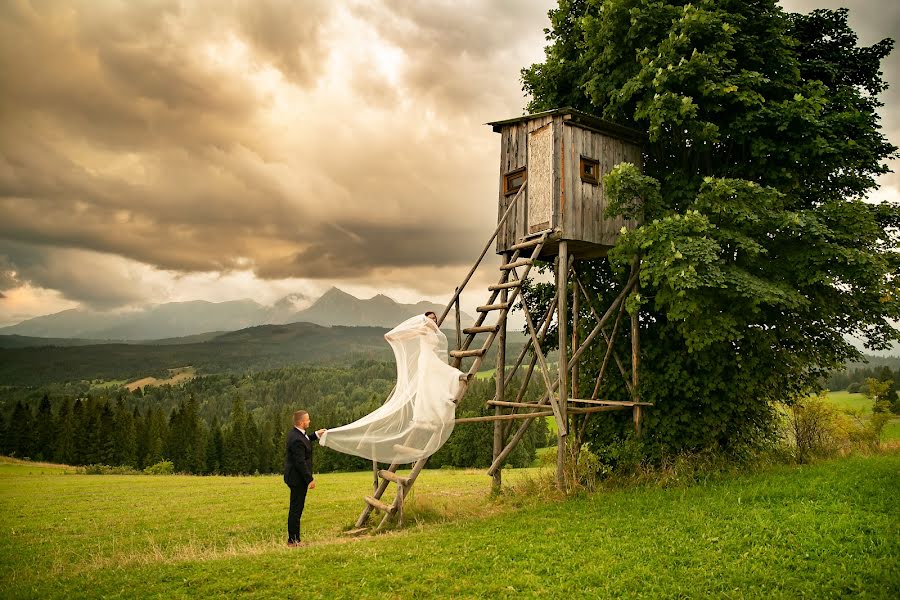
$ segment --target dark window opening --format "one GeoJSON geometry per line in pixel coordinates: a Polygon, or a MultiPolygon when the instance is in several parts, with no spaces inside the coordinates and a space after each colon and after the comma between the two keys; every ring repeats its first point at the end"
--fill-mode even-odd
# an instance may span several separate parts
{"type": "Polygon", "coordinates": [[[580,166],[580,172],[581,180],[584,182],[595,185],[599,183],[599,161],[581,155],[580,166]]]}
{"type": "Polygon", "coordinates": [[[526,180],[526,167],[521,168],[507,173],[504,177],[504,195],[509,195],[517,193],[526,180]]]}

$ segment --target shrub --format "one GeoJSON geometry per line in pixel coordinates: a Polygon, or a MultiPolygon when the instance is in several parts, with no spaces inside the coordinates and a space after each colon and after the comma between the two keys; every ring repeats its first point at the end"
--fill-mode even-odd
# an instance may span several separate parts
{"type": "Polygon", "coordinates": [[[827,401],[823,395],[798,399],[788,410],[785,436],[789,446],[793,449],[794,459],[804,464],[816,458],[833,456],[849,438],[847,425],[841,422],[841,415],[834,406],[827,401]]]}
{"type": "Polygon", "coordinates": [[[857,382],[852,382],[847,386],[846,391],[849,393],[860,393],[863,391],[863,387],[861,383],[857,382]]]}
{"type": "Polygon", "coordinates": [[[80,474],[101,475],[133,475],[141,473],[130,466],[112,466],[100,464],[93,464],[79,467],[76,468],[76,473],[80,474]]]}
{"type": "Polygon", "coordinates": [[[174,464],[169,460],[159,462],[144,469],[144,473],[150,475],[169,475],[174,473],[174,464]]]}

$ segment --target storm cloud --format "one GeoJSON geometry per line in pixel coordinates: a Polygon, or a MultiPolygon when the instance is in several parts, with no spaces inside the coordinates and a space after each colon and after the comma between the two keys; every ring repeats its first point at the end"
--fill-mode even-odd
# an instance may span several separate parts
{"type": "MultiPolygon", "coordinates": [[[[11,0],[0,4],[0,284],[1,292],[29,287],[55,291],[66,300],[97,308],[166,300],[195,273],[229,281],[228,274],[249,273],[261,286],[285,281],[344,282],[374,290],[405,289],[438,297],[451,292],[496,223],[497,137],[483,123],[520,114],[525,101],[520,90],[519,69],[541,59],[549,2],[480,1],[314,0],[76,2],[11,0]]],[[[851,19],[866,44],[897,30],[895,3],[883,1],[881,11],[851,7],[851,19]]],[[[886,131],[895,144],[900,137],[896,111],[884,111],[886,131]]],[[[785,1],[787,9],[809,11],[814,2],[785,1]]],[[[888,80],[896,73],[897,52],[885,67],[888,80]]],[[[883,96],[890,108],[898,105],[897,89],[883,96]]]]}

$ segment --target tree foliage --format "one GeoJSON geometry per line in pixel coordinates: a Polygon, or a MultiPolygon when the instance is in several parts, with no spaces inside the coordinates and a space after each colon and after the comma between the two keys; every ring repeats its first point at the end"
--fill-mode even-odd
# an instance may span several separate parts
{"type": "MultiPolygon", "coordinates": [[[[598,293],[621,285],[633,256],[641,255],[640,295],[630,304],[640,306],[643,357],[641,395],[657,405],[645,413],[645,430],[650,448],[734,447],[764,439],[772,428],[772,401],[788,401],[815,389],[824,374],[861,355],[843,336],[856,335],[872,349],[883,349],[899,337],[893,323],[900,315],[898,288],[898,206],[862,201],[897,150],[879,130],[878,95],[885,87],[879,63],[894,47],[890,39],[862,48],[847,21],[847,10],[816,10],[808,15],[786,14],[774,1],[561,0],[551,15],[545,61],[523,70],[524,89],[531,96],[530,111],[571,106],[646,132],[643,173],[622,164],[604,182],[620,215],[641,212],[642,225],[621,236],[605,264],[585,269],[598,293]]],[[[598,439],[618,432],[626,421],[593,420],[592,433],[598,439]]],[[[611,385],[604,393],[623,396],[624,390],[611,385]]]]}

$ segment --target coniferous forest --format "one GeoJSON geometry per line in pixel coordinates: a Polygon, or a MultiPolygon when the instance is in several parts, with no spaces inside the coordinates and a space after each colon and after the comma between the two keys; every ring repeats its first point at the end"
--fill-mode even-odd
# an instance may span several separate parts
{"type": "MultiPolygon", "coordinates": [[[[174,472],[197,474],[229,474],[277,473],[283,470],[284,437],[295,409],[309,410],[313,428],[336,427],[364,416],[385,402],[395,380],[394,364],[367,360],[348,366],[296,366],[242,375],[222,374],[202,376],[177,385],[150,386],[129,391],[123,387],[100,387],[85,381],[36,387],[7,387],[2,390],[0,410],[0,454],[75,465],[103,465],[141,470],[169,461],[174,472]]],[[[482,467],[490,464],[492,427],[489,423],[459,425],[445,446],[430,459],[429,466],[482,467]]],[[[371,462],[321,447],[316,449],[314,469],[321,472],[371,469],[371,462]]],[[[478,416],[495,390],[493,378],[474,381],[457,411],[457,416],[478,416]]],[[[509,460],[513,467],[532,463],[536,449],[546,444],[547,426],[541,420],[509,460]]]]}

